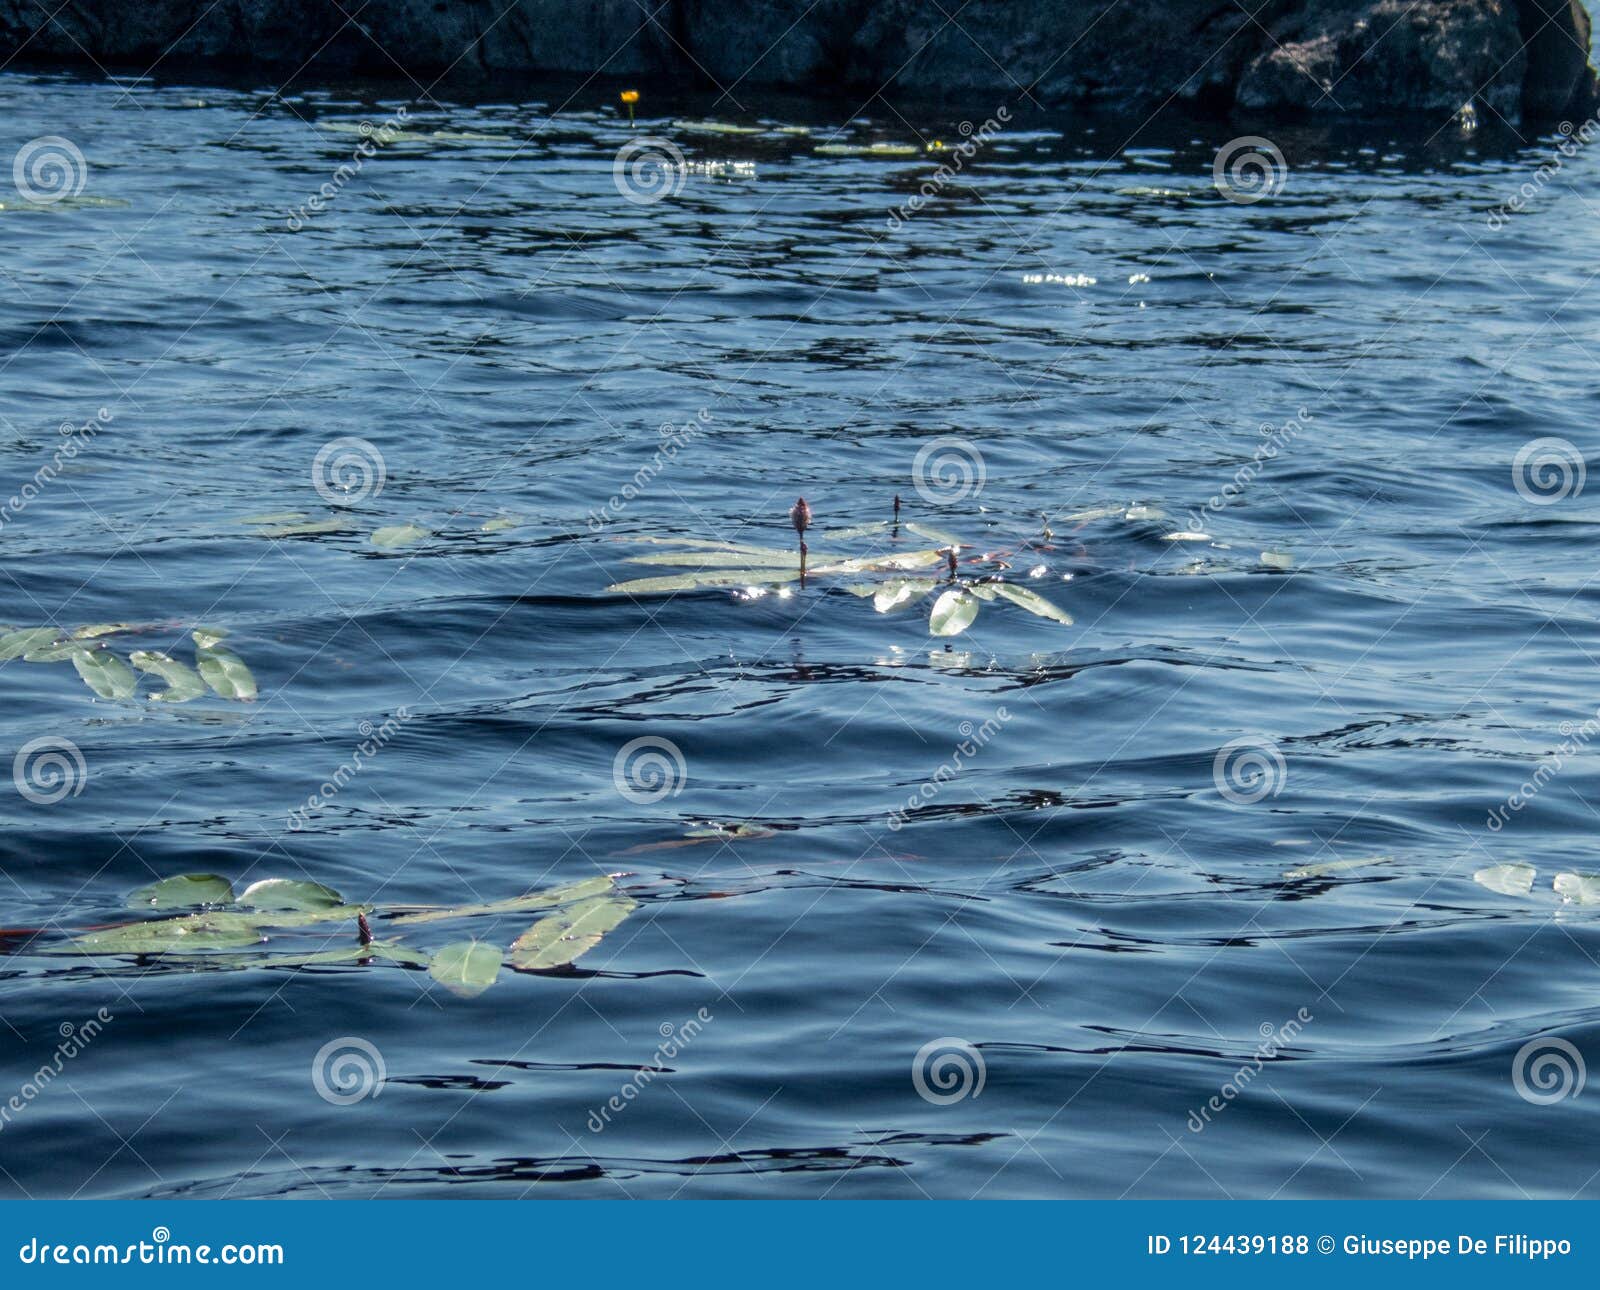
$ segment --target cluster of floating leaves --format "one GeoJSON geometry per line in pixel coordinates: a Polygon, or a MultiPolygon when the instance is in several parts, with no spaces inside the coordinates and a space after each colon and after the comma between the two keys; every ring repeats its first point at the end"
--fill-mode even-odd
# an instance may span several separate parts
{"type": "Polygon", "coordinates": [[[16,628],[0,634],[0,662],[18,659],[32,663],[70,663],[93,692],[105,700],[134,698],[139,681],[134,669],[158,678],[167,688],[149,694],[152,701],[182,703],[202,696],[208,687],[221,698],[249,702],[258,696],[256,679],[238,654],[222,642],[227,633],[221,628],[196,627],[190,634],[196,650],[194,668],[160,650],[134,649],[127,662],[101,643],[99,638],[137,631],[126,624],[101,624],[81,627],[65,635],[55,627],[16,628]]]}
{"type": "Polygon", "coordinates": [[[477,995],[494,983],[505,963],[519,972],[549,970],[569,965],[593,947],[638,906],[616,888],[616,875],[604,875],[508,899],[454,907],[394,909],[380,916],[372,904],[348,904],[338,892],[316,882],[275,878],[255,882],[236,895],[230,880],[215,874],[186,874],[159,880],[128,895],[128,909],[191,911],[162,918],[93,929],[45,952],[99,956],[157,956],[203,968],[301,967],[388,962],[427,971],[435,980],[463,998],[477,995]],[[386,930],[519,914],[536,910],[549,910],[504,949],[478,939],[457,940],[431,951],[405,944],[404,934],[374,939],[368,931],[367,916],[381,917],[386,930]],[[351,925],[356,943],[311,951],[268,952],[266,947],[312,928],[341,922],[351,925]]]}
{"type": "MultiPolygon", "coordinates": [[[[966,555],[969,577],[954,572],[972,545],[942,531],[914,522],[894,526],[884,522],[819,533],[818,540],[845,547],[852,542],[898,536],[899,529],[936,545],[911,550],[883,549],[860,556],[841,551],[808,551],[803,579],[842,579],[841,590],[871,601],[879,614],[908,609],[932,594],[935,598],[929,616],[929,631],[936,636],[956,636],[973,624],[982,603],[1003,600],[1057,624],[1072,625],[1070,614],[1029,587],[1003,577],[1010,565],[999,553],[966,555]],[[942,566],[953,571],[942,577],[927,572],[942,566]]],[[[730,588],[752,596],[787,592],[787,584],[802,580],[801,554],[796,550],[700,539],[647,536],[632,540],[679,549],[630,557],[631,563],[691,570],[686,572],[635,579],[612,585],[607,591],[629,595],[666,595],[703,589],[730,588]]]]}
{"type": "MultiPolygon", "coordinates": [[[[1473,876],[1477,883],[1498,894],[1513,896],[1529,896],[1538,873],[1532,864],[1514,863],[1491,866],[1476,871],[1473,876]]],[[[1600,876],[1564,871],[1554,875],[1550,889],[1565,903],[1586,904],[1600,904],[1600,876]]]]}

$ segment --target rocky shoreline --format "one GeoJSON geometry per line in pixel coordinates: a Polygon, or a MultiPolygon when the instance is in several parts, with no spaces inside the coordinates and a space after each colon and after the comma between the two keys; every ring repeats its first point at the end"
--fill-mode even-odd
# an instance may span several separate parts
{"type": "Polygon", "coordinates": [[[964,6],[924,0],[762,0],[714,4],[704,0],[561,0],[398,0],[343,6],[327,0],[76,0],[64,7],[38,0],[0,0],[0,54],[11,64],[44,61],[167,72],[205,66],[273,75],[408,75],[424,83],[525,73],[675,78],[726,90],[767,85],[805,92],[879,90],[929,96],[992,94],[1000,101],[1152,112],[1168,105],[1215,114],[1237,111],[1318,118],[1453,114],[1468,103],[1511,124],[1589,115],[1600,100],[1588,54],[1591,21],[1580,0],[1157,0],[972,0],[964,6]]]}

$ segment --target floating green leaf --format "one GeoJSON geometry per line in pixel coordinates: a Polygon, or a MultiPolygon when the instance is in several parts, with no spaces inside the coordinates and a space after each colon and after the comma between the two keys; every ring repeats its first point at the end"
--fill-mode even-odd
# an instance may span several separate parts
{"type": "Polygon", "coordinates": [[[533,970],[554,968],[570,963],[597,945],[603,935],[621,923],[636,906],[636,902],[622,895],[611,895],[579,902],[534,924],[509,947],[512,965],[518,969],[533,970]]]}
{"type": "Polygon", "coordinates": [[[1390,863],[1393,857],[1385,856],[1372,856],[1359,858],[1312,863],[1287,870],[1282,876],[1286,879],[1304,879],[1318,877],[1357,868],[1390,863]]]}
{"type": "Polygon", "coordinates": [[[133,666],[146,673],[158,676],[168,683],[168,690],[150,694],[152,700],[160,702],[186,702],[205,693],[205,685],[197,672],[161,651],[137,650],[129,656],[133,666]]]}
{"type": "Polygon", "coordinates": [[[402,914],[388,921],[395,926],[410,926],[469,917],[502,915],[538,909],[552,908],[608,893],[614,889],[614,878],[610,875],[600,875],[577,882],[502,900],[434,910],[427,910],[402,914]]]}
{"type": "Polygon", "coordinates": [[[318,535],[349,530],[351,526],[348,521],[332,518],[265,526],[257,529],[255,535],[263,538],[276,539],[318,535]]]}
{"type": "Polygon", "coordinates": [[[1503,864],[1480,869],[1473,874],[1474,881],[1498,894],[1516,896],[1529,894],[1536,872],[1534,866],[1527,864],[1503,864]]]}
{"type": "Polygon", "coordinates": [[[1563,872],[1556,875],[1552,884],[1553,889],[1565,902],[1581,904],[1600,904],[1600,876],[1580,874],[1573,872],[1563,872]]]}
{"type": "Polygon", "coordinates": [[[213,874],[187,874],[166,878],[139,888],[126,897],[126,906],[131,909],[142,908],[165,908],[228,904],[233,898],[232,884],[226,878],[213,874]]]}
{"type": "Polygon", "coordinates": [[[321,884],[309,881],[276,878],[258,881],[247,887],[239,898],[239,904],[252,909],[267,911],[317,911],[343,906],[343,898],[336,892],[321,884]]]}
{"type": "Polygon", "coordinates": [[[1293,556],[1285,552],[1271,551],[1264,551],[1260,553],[1260,563],[1264,566],[1281,570],[1287,570],[1293,568],[1294,564],[1293,556]]]}
{"type": "Polygon", "coordinates": [[[929,628],[931,633],[938,636],[954,636],[965,630],[977,617],[980,601],[963,588],[953,588],[942,593],[934,605],[930,615],[929,628]]]}
{"type": "Polygon", "coordinates": [[[856,156],[886,158],[902,158],[919,156],[929,149],[917,145],[880,142],[867,145],[839,144],[822,144],[815,146],[815,154],[827,156],[856,156]]]}
{"type": "Polygon", "coordinates": [[[294,524],[308,519],[308,515],[302,512],[292,511],[286,511],[251,515],[237,519],[233,522],[240,525],[271,525],[294,524]]]}
{"type": "Polygon", "coordinates": [[[71,656],[73,666],[83,680],[99,697],[109,699],[124,699],[132,697],[137,687],[137,678],[132,670],[115,655],[103,650],[90,650],[81,648],[71,656]]]}
{"type": "Polygon", "coordinates": [[[1071,625],[1074,621],[1068,613],[1029,588],[1012,583],[997,582],[988,584],[996,594],[1009,600],[1032,613],[1065,625],[1071,625]]]}
{"type": "Polygon", "coordinates": [[[131,630],[130,625],[122,623],[110,623],[81,626],[72,632],[72,638],[79,640],[90,640],[131,630]]]}
{"type": "Polygon", "coordinates": [[[260,943],[266,939],[258,923],[248,916],[226,912],[211,912],[131,924],[89,933],[75,938],[65,947],[67,952],[95,954],[152,954],[235,948],[260,943]]]}
{"type": "Polygon", "coordinates": [[[399,525],[383,526],[372,533],[370,540],[372,544],[381,548],[390,549],[399,548],[411,545],[431,535],[429,530],[412,522],[399,525]]]}
{"type": "Polygon", "coordinates": [[[31,648],[23,655],[24,661],[37,663],[42,662],[60,662],[70,660],[85,648],[81,643],[70,639],[65,639],[31,648]]]}
{"type": "Polygon", "coordinates": [[[250,670],[233,650],[220,644],[220,635],[212,630],[196,628],[192,633],[196,646],[197,667],[201,677],[221,698],[252,702],[257,696],[257,683],[250,670]]]}
{"type": "Polygon", "coordinates": [[[741,572],[716,571],[641,579],[615,584],[606,589],[611,593],[636,595],[663,594],[707,588],[776,584],[796,580],[799,576],[798,570],[774,569],[764,569],[741,572]]]}
{"type": "Polygon", "coordinates": [[[821,530],[819,536],[832,541],[846,541],[875,535],[885,531],[890,527],[886,521],[878,521],[849,528],[821,530]]]}
{"type": "Polygon", "coordinates": [[[673,121],[674,129],[692,132],[740,136],[759,135],[767,132],[765,127],[748,126],[711,120],[698,121],[673,121]]]}
{"type": "Polygon", "coordinates": [[[480,942],[468,940],[446,945],[434,953],[429,964],[429,975],[457,996],[465,998],[475,997],[493,985],[499,974],[502,963],[501,953],[497,948],[480,942]]]}
{"type": "MultiPolygon", "coordinates": [[[[626,558],[628,563],[748,574],[759,577],[777,570],[799,570],[799,552],[754,558],[737,553],[695,552],[660,553],[626,558]]],[[[824,558],[813,553],[808,556],[808,565],[814,567],[824,558]]],[[[839,559],[844,557],[830,556],[825,559],[839,559]]]]}
{"type": "Polygon", "coordinates": [[[873,608],[881,614],[908,605],[934,589],[936,581],[924,579],[904,579],[883,584],[873,595],[873,608]]]}
{"type": "Polygon", "coordinates": [[[6,661],[23,656],[30,652],[53,645],[60,633],[54,628],[29,628],[10,631],[0,637],[0,661],[6,661]]]}
{"type": "Polygon", "coordinates": [[[503,515],[489,519],[481,527],[481,531],[488,533],[500,532],[517,527],[521,522],[518,517],[503,515]]]}

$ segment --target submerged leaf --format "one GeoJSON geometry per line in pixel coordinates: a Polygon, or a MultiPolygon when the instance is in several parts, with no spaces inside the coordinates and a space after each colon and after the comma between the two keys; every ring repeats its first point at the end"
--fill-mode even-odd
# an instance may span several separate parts
{"type": "Polygon", "coordinates": [[[501,953],[497,948],[475,941],[462,941],[447,945],[435,952],[429,964],[428,974],[458,997],[473,998],[493,985],[499,974],[502,963],[501,953]]]}
{"type": "Polygon", "coordinates": [[[413,523],[385,526],[374,531],[370,538],[372,544],[381,548],[392,549],[410,545],[430,535],[430,530],[413,523]]]}
{"type": "Polygon", "coordinates": [[[519,937],[509,949],[513,967],[536,970],[558,967],[572,962],[597,944],[603,935],[621,923],[636,906],[636,902],[625,896],[613,895],[582,901],[536,923],[519,937]]]}
{"type": "Polygon", "coordinates": [[[87,685],[102,699],[124,699],[132,697],[137,687],[137,676],[121,659],[106,651],[81,649],[71,657],[74,668],[87,685]]]}
{"type": "Polygon", "coordinates": [[[455,907],[402,914],[388,921],[394,926],[422,924],[470,917],[500,915],[555,907],[608,893],[615,887],[612,875],[598,875],[581,881],[498,901],[477,903],[455,907]]]}
{"type": "Polygon", "coordinates": [[[1284,879],[1303,879],[1316,877],[1357,868],[1390,863],[1393,857],[1385,856],[1372,856],[1360,858],[1312,863],[1285,871],[1284,879]]]}
{"type": "Polygon", "coordinates": [[[349,522],[335,518],[318,519],[262,527],[256,530],[255,535],[263,538],[274,539],[317,535],[348,530],[351,526],[349,522]]]}
{"type": "Polygon", "coordinates": [[[1014,583],[997,582],[985,585],[991,586],[996,594],[1009,600],[1032,613],[1065,625],[1071,625],[1073,621],[1071,615],[1031,589],[1014,583]]]}
{"type": "Polygon", "coordinates": [[[953,636],[961,633],[974,621],[979,609],[979,600],[963,588],[953,588],[944,592],[935,603],[930,616],[929,627],[932,634],[939,636],[953,636]]]}
{"type": "Polygon", "coordinates": [[[336,892],[321,884],[309,881],[275,878],[258,881],[247,887],[239,898],[239,904],[253,909],[267,911],[311,911],[329,909],[343,906],[343,898],[336,892]]]}
{"type": "Polygon", "coordinates": [[[915,522],[907,522],[904,526],[908,532],[934,542],[943,547],[968,547],[972,544],[963,542],[959,539],[938,529],[915,522]]]}
{"type": "Polygon", "coordinates": [[[169,689],[150,695],[152,700],[160,702],[184,702],[200,696],[205,692],[205,685],[197,672],[161,651],[138,650],[129,656],[133,666],[144,672],[160,677],[168,683],[169,689]]]}
{"type": "Polygon", "coordinates": [[[161,908],[227,904],[233,899],[232,885],[227,879],[215,874],[186,874],[166,878],[141,887],[130,893],[125,902],[129,909],[146,907],[161,908]]]}
{"type": "Polygon", "coordinates": [[[521,522],[519,518],[513,516],[501,515],[490,519],[481,526],[481,531],[488,533],[500,532],[517,527],[521,522]]]}
{"type": "Polygon", "coordinates": [[[879,521],[848,528],[824,530],[819,532],[819,536],[832,541],[845,541],[874,535],[885,531],[889,526],[886,521],[879,521]]]}
{"type": "Polygon", "coordinates": [[[1536,872],[1534,866],[1527,864],[1503,864],[1480,869],[1473,874],[1474,881],[1499,894],[1514,896],[1529,894],[1536,872]]]}

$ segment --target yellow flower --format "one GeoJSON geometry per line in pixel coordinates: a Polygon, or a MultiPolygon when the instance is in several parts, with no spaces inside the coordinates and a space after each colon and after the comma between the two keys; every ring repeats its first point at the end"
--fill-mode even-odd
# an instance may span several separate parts
{"type": "Polygon", "coordinates": [[[621,101],[625,104],[631,105],[638,103],[640,96],[639,91],[635,90],[623,90],[620,95],[621,101]]]}

